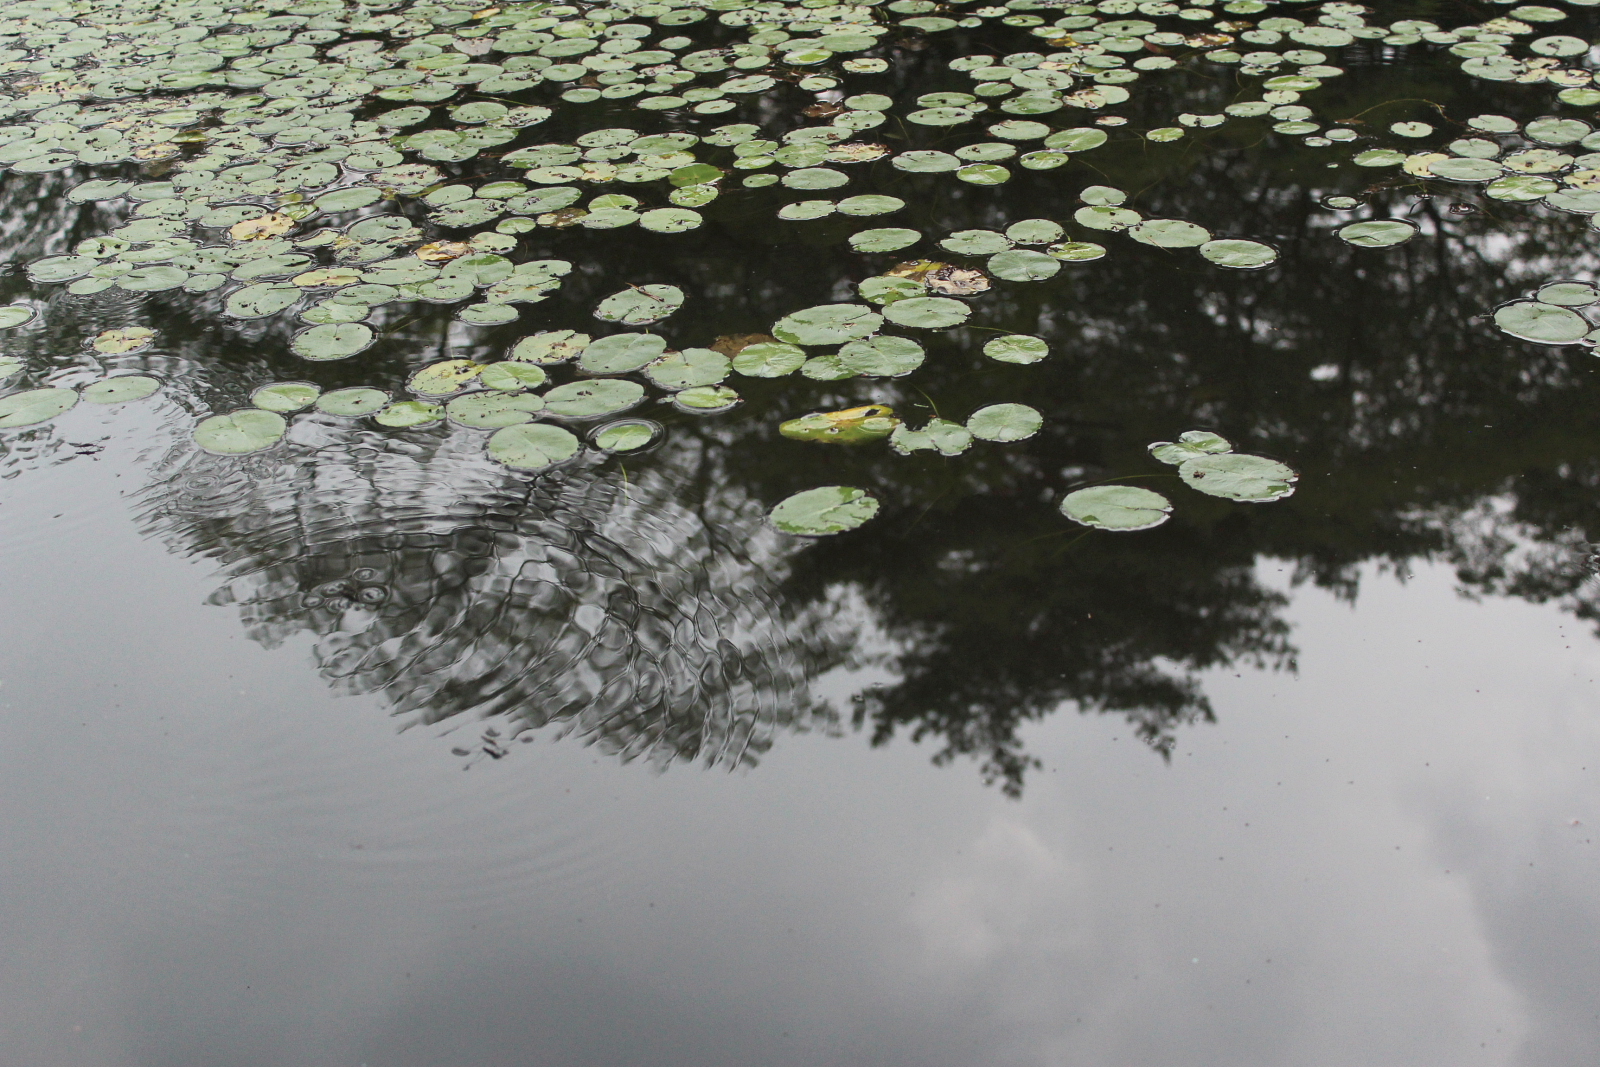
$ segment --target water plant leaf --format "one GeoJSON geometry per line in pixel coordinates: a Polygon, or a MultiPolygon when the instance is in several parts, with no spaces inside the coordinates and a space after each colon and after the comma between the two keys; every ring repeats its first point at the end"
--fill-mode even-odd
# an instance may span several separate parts
{"type": "Polygon", "coordinates": [[[282,413],[298,411],[311,406],[319,397],[321,390],[319,386],[308,382],[282,382],[262,386],[252,392],[250,398],[253,405],[264,410],[282,413]]]}
{"type": "Polygon", "coordinates": [[[1011,334],[996,338],[985,343],[983,351],[986,356],[1000,362],[1019,364],[1031,364],[1041,361],[1048,356],[1049,349],[1048,344],[1043,339],[1028,335],[1011,334]]]}
{"type": "Polygon", "coordinates": [[[1548,284],[1540,288],[1534,297],[1538,302],[1565,307],[1585,307],[1600,301],[1600,289],[1585,283],[1560,282],[1548,284]]]}
{"type": "Polygon", "coordinates": [[[91,346],[94,350],[103,354],[124,354],[142,350],[152,343],[156,335],[154,330],[143,327],[127,327],[104,330],[92,340],[91,346]]]}
{"type": "Polygon", "coordinates": [[[100,404],[115,404],[135,401],[149,397],[159,391],[162,383],[158,379],[145,375],[129,374],[109,378],[90,384],[81,390],[81,398],[84,402],[100,404]]]}
{"type": "Polygon", "coordinates": [[[513,360],[485,364],[479,375],[479,382],[489,388],[506,392],[518,392],[543,385],[549,376],[539,365],[513,360]]]}
{"type": "Polygon", "coordinates": [[[1176,442],[1156,442],[1148,446],[1151,456],[1161,462],[1174,465],[1205,455],[1230,452],[1233,446],[1224,438],[1209,431],[1185,431],[1176,442]]]}
{"type": "Polygon", "coordinates": [[[1516,301],[1503,305],[1495,310],[1493,317],[1496,326],[1503,332],[1520,339],[1546,345],[1562,345],[1574,343],[1588,335],[1592,327],[1581,315],[1567,308],[1536,301],[1516,301]]]}
{"type": "Polygon", "coordinates": [[[62,388],[42,388],[8,395],[0,398],[0,428],[14,428],[37,424],[55,417],[68,410],[77,404],[79,397],[74,390],[62,388]]]}
{"type": "Polygon", "coordinates": [[[662,355],[666,347],[665,339],[658,335],[643,333],[624,333],[601,338],[590,343],[583,349],[578,365],[589,374],[621,374],[638,370],[662,355]]]}
{"type": "Polygon", "coordinates": [[[1267,502],[1282,499],[1292,495],[1299,476],[1293,469],[1280,462],[1259,456],[1231,452],[1188,459],[1179,465],[1178,472],[1186,484],[1206,494],[1226,499],[1247,502],[1267,502]]]}
{"type": "Polygon", "coordinates": [[[994,276],[1008,281],[1025,282],[1048,280],[1061,270],[1061,261],[1044,253],[1026,249],[1013,249],[993,255],[987,262],[987,270],[994,276]]]}
{"type": "Polygon", "coordinates": [[[224,305],[224,312],[231,317],[244,319],[265,317],[283,311],[301,299],[302,290],[296,286],[269,284],[255,284],[246,286],[230,294],[224,305]]]}
{"type": "Polygon", "coordinates": [[[908,247],[921,239],[921,232],[912,229],[900,228],[876,228],[857,232],[848,239],[851,248],[859,252],[883,252],[896,251],[908,247]]]}
{"type": "Polygon", "coordinates": [[[291,351],[303,358],[315,361],[329,361],[347,358],[367,349],[376,341],[374,331],[364,323],[352,322],[313,326],[295,335],[290,344],[291,351]]]}
{"type": "Polygon", "coordinates": [[[194,440],[205,451],[221,455],[241,455],[261,451],[275,445],[287,432],[287,422],[281,414],[256,408],[248,408],[206,418],[197,425],[193,433],[194,440]]]}
{"type": "Polygon", "coordinates": [[[830,304],[812,307],[791,314],[779,320],[771,330],[776,339],[798,345],[827,345],[838,344],[872,335],[882,325],[883,317],[868,306],[853,304],[830,304]]]}
{"type": "Polygon", "coordinates": [[[577,419],[593,418],[623,411],[637,404],[644,398],[645,388],[637,382],[623,379],[604,378],[570,383],[550,390],[544,395],[545,409],[555,417],[577,419]]]}
{"type": "Polygon", "coordinates": [[[447,396],[459,392],[473,382],[481,372],[484,365],[468,359],[450,359],[431,364],[416,371],[408,380],[408,387],[412,392],[425,396],[447,396]]]}
{"type": "Polygon", "coordinates": [[[952,327],[966,321],[970,314],[970,308],[960,301],[944,297],[918,297],[894,302],[884,307],[883,318],[900,325],[926,329],[943,329],[952,327]]]}
{"type": "Polygon", "coordinates": [[[491,435],[486,445],[487,455],[506,466],[525,471],[542,470],[572,458],[579,452],[581,445],[579,439],[563,428],[537,422],[505,427],[491,435]]]}
{"type": "Polygon", "coordinates": [[[899,377],[913,372],[924,363],[925,352],[921,345],[906,338],[879,335],[875,337],[849,342],[840,348],[837,359],[849,374],[873,377],[899,377]]]}
{"type": "Polygon", "coordinates": [[[685,294],[678,287],[662,284],[648,284],[639,286],[631,286],[602,300],[595,310],[595,317],[604,321],[619,322],[629,325],[644,325],[663,320],[681,308],[685,300],[685,294]]]}
{"type": "Polygon", "coordinates": [[[769,521],[778,529],[787,533],[806,536],[821,536],[837,534],[858,528],[876,515],[880,503],[863,489],[845,486],[824,486],[794,494],[776,505],[769,514],[769,521]]]}
{"type": "Polygon", "coordinates": [[[1066,495],[1060,505],[1061,512],[1074,522],[1099,529],[1116,532],[1134,532],[1159,526],[1170,517],[1172,506],[1167,498],[1151,490],[1127,485],[1100,485],[1074,491],[1066,495]]]}
{"type": "Polygon", "coordinates": [[[393,428],[412,428],[438,422],[444,419],[444,406],[425,401],[396,401],[375,414],[373,418],[378,424],[393,428]]]}
{"type": "Polygon", "coordinates": [[[647,420],[630,419],[604,424],[593,433],[592,440],[596,447],[609,452],[625,452],[636,451],[653,443],[660,435],[662,431],[659,424],[647,420]]]}
{"type": "Polygon", "coordinates": [[[1005,230],[1004,237],[1017,244],[1049,244],[1060,240],[1065,234],[1064,228],[1056,221],[1044,219],[1027,219],[1012,224],[1005,230]]]}
{"type": "Polygon", "coordinates": [[[1213,236],[1208,230],[1196,224],[1180,220],[1158,219],[1148,219],[1131,226],[1127,232],[1130,237],[1142,243],[1162,248],[1178,248],[1199,247],[1209,242],[1213,236]]]}
{"type": "Polygon", "coordinates": [[[773,341],[746,345],[733,357],[731,367],[740,374],[755,377],[778,377],[788,375],[799,369],[806,359],[804,351],[796,345],[773,341]]]}
{"type": "Polygon", "coordinates": [[[390,393],[372,387],[350,387],[321,394],[314,403],[317,410],[327,414],[345,417],[357,417],[371,414],[384,408],[390,400],[390,393]]]}
{"type": "Polygon", "coordinates": [[[469,393],[450,400],[445,406],[445,414],[455,423],[474,428],[492,429],[530,422],[535,414],[543,410],[545,401],[539,395],[525,393],[509,393],[502,391],[493,390],[469,393]]]}
{"type": "Polygon", "coordinates": [[[37,315],[36,309],[27,305],[12,304],[10,305],[0,306],[0,329],[9,329],[17,327],[32,321],[37,315]]]}
{"type": "Polygon", "coordinates": [[[691,387],[676,393],[672,399],[675,405],[687,410],[702,414],[726,410],[740,403],[742,399],[736,391],[728,387],[719,385],[709,385],[691,387]]]}
{"type": "Polygon", "coordinates": [[[677,352],[670,352],[647,365],[642,372],[656,385],[669,390],[681,390],[695,387],[717,385],[729,375],[732,363],[727,356],[707,348],[687,348],[677,352]]]}
{"type": "Polygon", "coordinates": [[[1280,253],[1272,246],[1256,241],[1241,239],[1215,239],[1201,244],[1198,249],[1201,256],[1216,265],[1230,269],[1247,270],[1262,269],[1277,261],[1280,253]]]}
{"type": "Polygon", "coordinates": [[[563,362],[578,357],[590,343],[590,337],[572,330],[543,331],[519,340],[510,352],[510,359],[539,364],[551,364],[563,362]]]}
{"type": "Polygon", "coordinates": [[[966,426],[974,437],[991,442],[1009,442],[1022,440],[1032,437],[1043,427],[1043,416],[1031,406],[1014,403],[1001,403],[980,408],[967,419],[966,426]]]}
{"type": "Polygon", "coordinates": [[[1338,237],[1348,243],[1359,247],[1374,248],[1390,247],[1409,241],[1419,230],[1415,224],[1403,220],[1385,219],[1359,222],[1348,224],[1336,231],[1338,237]]]}
{"type": "Polygon", "coordinates": [[[852,445],[881,440],[891,435],[901,424],[891,408],[885,405],[868,405],[831,412],[814,412],[780,423],[779,433],[789,439],[819,443],[852,445]]]}
{"type": "Polygon", "coordinates": [[[890,436],[890,445],[898,454],[907,455],[917,451],[936,451],[945,456],[955,456],[969,449],[974,439],[970,430],[962,424],[940,418],[933,418],[921,430],[913,430],[904,425],[898,426],[890,436]]]}

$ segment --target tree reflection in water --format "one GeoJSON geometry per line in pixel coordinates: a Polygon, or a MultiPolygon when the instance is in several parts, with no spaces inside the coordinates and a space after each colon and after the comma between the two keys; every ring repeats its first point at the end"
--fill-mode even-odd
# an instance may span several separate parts
{"type": "MultiPolygon", "coordinates": [[[[1085,184],[1141,190],[1141,211],[1274,242],[1284,254],[1273,270],[1240,275],[1114,237],[1106,260],[1071,265],[1050,283],[1002,286],[978,302],[974,325],[1047,337],[1053,357],[1028,368],[982,358],[980,328],[930,338],[928,363],[910,380],[741,380],[742,408],[713,418],[648,407],[669,429],[656,450],[625,461],[592,456],[551,474],[521,476],[485,459],[480,432],[445,427],[392,432],[306,414],[280,449],[241,459],[204,456],[179,443],[158,460],[137,505],[146,528],[178,552],[217,559],[224,580],[213,601],[235,606],[253,639],[275,646],[302,630],[316,634],[316,668],[339,690],[379,694],[410,724],[474,715],[505,720],[499,740],[540,728],[581,738],[625,758],[735,765],[752,761],[784,732],[854,725],[880,744],[900,734],[938,746],[938,760],[975,756],[988,778],[1019,794],[1031,765],[1020,731],[1065,706],[1125,716],[1156,750],[1169,751],[1180,728],[1215,716],[1197,673],[1224,665],[1293,669],[1285,596],[1257,578],[1262,559],[1351,598],[1362,566],[1402,570],[1423,559],[1453,562],[1469,592],[1561,601],[1584,619],[1600,611],[1586,567],[1600,467],[1600,392],[1591,351],[1512,343],[1484,321],[1491,307],[1547,280],[1592,270],[1585,218],[1484,201],[1473,188],[1367,187],[1371,173],[1328,165],[1309,148],[1223,131],[1201,144],[1110,146],[1082,164],[981,191],[884,170],[880,189],[903,196],[923,233],[1069,214],[1085,184]],[[880,445],[832,449],[778,438],[778,421],[811,410],[886,401],[919,422],[934,409],[953,418],[1007,399],[1027,401],[1046,416],[1039,436],[954,457],[899,457],[880,445]],[[1273,506],[1240,506],[1189,492],[1144,446],[1202,426],[1302,471],[1299,493],[1273,506]],[[1053,507],[1069,486],[1115,477],[1163,488],[1178,506],[1167,525],[1131,536],[1083,532],[1053,507]],[[868,486],[884,507],[864,529],[816,543],[784,538],[763,527],[764,510],[789,493],[827,482],[868,486]],[[1372,216],[1411,217],[1425,233],[1384,252],[1352,249],[1330,235],[1347,217],[1320,205],[1330,192],[1365,194],[1372,216]],[[853,666],[884,676],[847,710],[830,708],[813,692],[819,676],[853,666]]],[[[349,364],[309,365],[287,354],[288,325],[225,327],[207,298],[150,298],[141,313],[162,331],[162,349],[118,361],[170,375],[169,414],[181,439],[199,412],[230,410],[267,380],[390,386],[438,355],[493,358],[531,328],[591,328],[590,308],[619,282],[672,282],[691,294],[686,309],[658,327],[675,347],[767,328],[781,314],[851,294],[850,285],[893,261],[844,252],[828,222],[772,227],[769,205],[729,195],[695,238],[551,232],[539,250],[580,264],[558,297],[527,312],[529,323],[452,333],[445,311],[424,305],[388,319],[384,344],[349,364]]],[[[105,223],[52,198],[61,179],[11,175],[5,199],[53,204],[47,225],[8,238],[18,260],[64,247],[105,223]]],[[[135,313],[106,294],[54,304],[48,329],[19,337],[68,368],[80,338],[135,313]]],[[[1376,64],[1323,94],[1334,115],[1440,89],[1376,64]]],[[[40,463],[56,439],[49,425],[6,438],[9,472],[40,463]]],[[[1223,89],[1200,85],[1191,99],[1150,102],[1157,111],[1215,111],[1223,89]]],[[[1524,97],[1497,86],[1475,106],[1517,114],[1524,97]]]]}

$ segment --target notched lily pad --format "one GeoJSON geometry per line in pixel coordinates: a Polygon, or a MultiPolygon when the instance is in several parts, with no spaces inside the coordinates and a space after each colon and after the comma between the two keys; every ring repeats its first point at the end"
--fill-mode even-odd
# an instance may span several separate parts
{"type": "Polygon", "coordinates": [[[363,351],[375,343],[376,338],[373,330],[364,323],[350,322],[314,326],[297,334],[292,340],[290,346],[292,352],[305,359],[316,361],[329,361],[347,358],[363,351]]]}
{"type": "Polygon", "coordinates": [[[863,489],[845,486],[825,486],[794,494],[775,506],[768,515],[772,525],[783,532],[806,536],[821,536],[842,533],[859,527],[874,517],[879,509],[879,502],[863,489]]]}
{"type": "Polygon", "coordinates": [[[511,468],[526,471],[542,470],[568,460],[577,454],[581,447],[579,439],[567,430],[544,423],[535,422],[498,429],[489,439],[486,449],[490,457],[511,468]]]}
{"type": "Polygon", "coordinates": [[[628,325],[644,325],[663,320],[681,308],[685,300],[685,294],[678,287],[662,284],[648,284],[640,286],[632,286],[601,301],[595,312],[595,317],[604,321],[618,322],[628,325]]]}
{"type": "Polygon", "coordinates": [[[1265,457],[1231,452],[1188,459],[1179,465],[1178,472],[1186,484],[1206,494],[1235,501],[1256,503],[1280,500],[1293,494],[1299,474],[1283,463],[1265,457]]]}
{"type": "Polygon", "coordinates": [[[108,378],[85,387],[81,392],[81,399],[85,402],[99,404],[118,404],[145,399],[159,391],[162,384],[158,379],[145,375],[129,374],[108,378]]]}
{"type": "Polygon", "coordinates": [[[605,451],[615,453],[636,451],[656,442],[663,429],[658,423],[640,419],[628,419],[609,423],[597,429],[591,437],[595,446],[605,451]]]}
{"type": "Polygon", "coordinates": [[[194,439],[201,448],[208,452],[221,455],[241,455],[257,452],[271,447],[283,438],[287,430],[287,421],[280,414],[258,408],[249,408],[207,418],[201,421],[194,430],[194,439]]]}
{"type": "Polygon", "coordinates": [[[975,438],[995,442],[1008,442],[1024,440],[1033,436],[1043,427],[1043,416],[1031,406],[1014,403],[1002,403],[981,408],[968,418],[966,425],[975,438]]]}
{"type": "Polygon", "coordinates": [[[1583,316],[1567,308],[1537,301],[1516,301],[1502,306],[1494,311],[1493,320],[1501,331],[1519,339],[1546,345],[1562,345],[1574,343],[1585,337],[1593,328],[1583,316]]]}
{"type": "Polygon", "coordinates": [[[62,388],[42,388],[8,395],[0,398],[0,429],[30,426],[47,421],[70,409],[78,403],[79,397],[74,390],[62,388]]]}
{"type": "Polygon", "coordinates": [[[1100,485],[1068,493],[1059,506],[1062,513],[1074,522],[1099,529],[1117,532],[1131,532],[1153,528],[1167,521],[1172,510],[1171,502],[1160,494],[1146,488],[1123,485],[1100,485]]]}

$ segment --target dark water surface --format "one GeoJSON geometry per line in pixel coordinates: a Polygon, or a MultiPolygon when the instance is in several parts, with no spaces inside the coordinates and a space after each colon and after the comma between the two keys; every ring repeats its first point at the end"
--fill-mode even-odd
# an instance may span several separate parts
{"type": "MultiPolygon", "coordinates": [[[[312,364],[292,353],[293,318],[228,319],[219,293],[68,292],[21,269],[122,223],[133,204],[71,204],[63,194],[91,176],[162,177],[155,163],[4,175],[4,296],[41,311],[0,343],[26,365],[0,391],[89,384],[112,370],[160,377],[157,396],[0,431],[0,931],[0,1064],[22,1067],[855,1067],[1590,1066],[1600,1061],[1600,721],[1597,717],[1600,367],[1591,344],[1530,344],[1497,330],[1491,312],[1556,280],[1594,281],[1592,215],[1351,160],[1372,147],[1444,152],[1475,115],[1600,119],[1549,84],[1470,78],[1445,49],[1356,42],[1304,103],[1360,138],[1317,148],[1254,117],[1164,142],[1142,136],[1184,114],[1215,114],[1259,82],[1200,60],[1104,112],[1129,118],[1103,147],[991,188],[872,163],[851,181],[908,202],[889,219],[777,222],[781,203],[837,193],[742,188],[734,170],[692,234],[542,227],[510,255],[576,263],[560,291],[503,326],[468,326],[446,305],[402,302],[373,311],[379,344],[352,359],[312,364]],[[528,474],[486,456],[484,431],[444,422],[404,431],[307,411],[278,445],[244,456],[197,449],[193,427],[275,380],[392,389],[437,358],[497,359],[534,329],[608,331],[593,306],[624,285],[676,284],[689,301],[655,330],[682,349],[752,332],[809,306],[845,301],[902,255],[853,253],[844,239],[866,225],[915,227],[926,236],[1074,216],[1089,185],[1120,188],[1146,217],[1183,219],[1278,250],[1270,268],[1244,272],[1072,223],[1066,236],[1110,249],[1043,282],[995,282],[963,329],[912,331],[929,358],[910,378],[732,377],[743,403],[709,416],[654,398],[636,412],[666,427],[650,451],[621,457],[588,447],[566,464],[528,474]],[[811,411],[890,404],[910,425],[1002,402],[1031,404],[1045,419],[1037,436],[948,456],[787,440],[777,423],[811,411]],[[1292,497],[1247,505],[1194,492],[1146,446],[1204,428],[1300,472],[1292,497]],[[1072,524],[1057,508],[1066,490],[1111,480],[1159,489],[1175,506],[1159,528],[1117,534],[1072,524]],[[834,538],[792,538],[765,521],[776,502],[817,485],[863,486],[881,503],[873,521],[834,538]],[[1335,229],[1382,217],[1411,220],[1419,234],[1390,249],[1354,248],[1335,229]],[[1011,366],[982,356],[984,341],[1010,331],[1047,339],[1048,360],[1011,366]],[[154,328],[153,348],[103,359],[85,347],[102,329],[154,328]],[[1438,127],[1420,141],[1388,130],[1401,120],[1438,127]]],[[[889,71],[849,87],[896,96],[972,87],[947,61],[1039,42],[993,22],[981,33],[904,33],[889,71]]],[[[537,137],[555,141],[607,126],[700,130],[741,119],[788,130],[814,95],[787,84],[714,119],[606,102],[558,113],[537,137]]],[[[870,134],[899,150],[970,142],[968,135],[893,123],[870,134]]],[[[1506,11],[1403,3],[1368,17],[1486,20],[1506,11]]],[[[1573,4],[1555,33],[1597,35],[1593,11],[1573,4]]],[[[449,170],[464,182],[498,173],[481,159],[449,170]]],[[[407,199],[370,209],[427,218],[407,199]]]]}

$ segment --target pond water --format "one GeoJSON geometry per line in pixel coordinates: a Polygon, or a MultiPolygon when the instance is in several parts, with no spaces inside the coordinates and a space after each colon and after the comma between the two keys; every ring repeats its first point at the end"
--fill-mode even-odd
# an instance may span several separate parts
{"type": "Polygon", "coordinates": [[[0,7],[0,405],[0,772],[5,1059],[32,1067],[827,1065],[1593,1065],[1600,1057],[1597,853],[1600,375],[1597,5],[1069,2],[404,3],[26,0],[0,7]]]}

